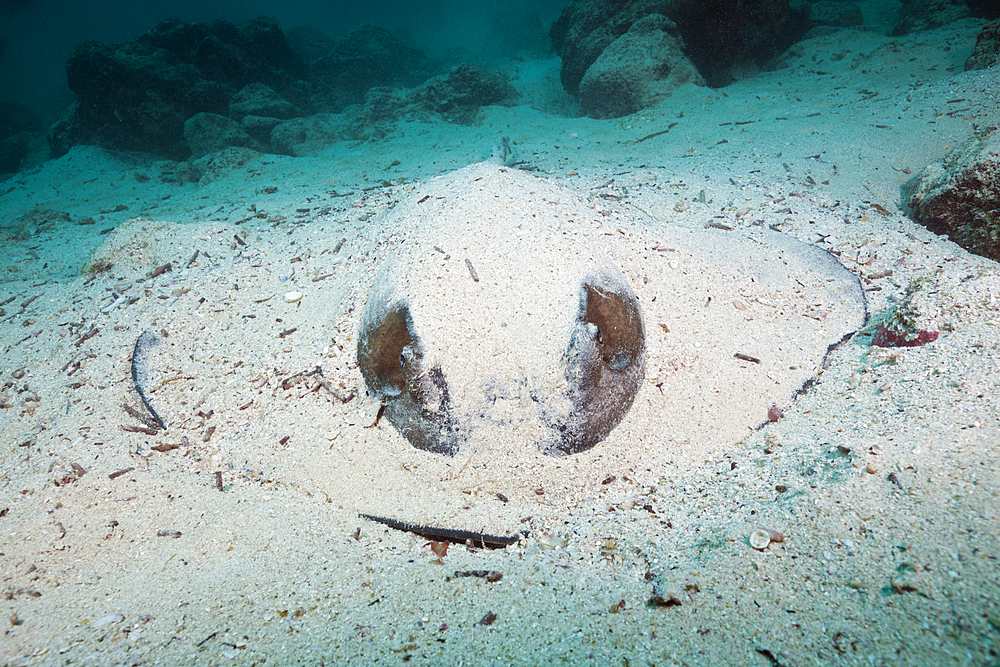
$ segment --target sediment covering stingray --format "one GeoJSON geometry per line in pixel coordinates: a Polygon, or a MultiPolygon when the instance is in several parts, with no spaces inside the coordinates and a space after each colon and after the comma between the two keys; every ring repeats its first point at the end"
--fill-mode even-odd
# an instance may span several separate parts
{"type": "MultiPolygon", "coordinates": [[[[725,451],[767,420],[771,406],[787,407],[820,369],[828,350],[860,327],[866,318],[865,299],[858,279],[827,252],[780,233],[762,228],[740,231],[656,224],[636,209],[607,207],[599,200],[523,172],[482,162],[425,183],[386,216],[385,228],[407,230],[389,252],[371,290],[361,321],[380,322],[404,302],[413,332],[420,340],[426,373],[433,370],[441,386],[428,412],[434,412],[446,396],[451,422],[440,424],[441,430],[461,429],[451,457],[398,443],[395,455],[410,475],[385,475],[381,484],[408,485],[406,505],[394,506],[381,496],[361,502],[366,511],[412,520],[452,521],[481,530],[501,531],[539,485],[556,485],[576,495],[608,473],[701,456],[704,448],[725,451]],[[553,460],[546,421],[552,413],[572,411],[566,369],[585,285],[589,281],[614,291],[616,281],[626,281],[637,296],[646,323],[645,376],[631,409],[606,439],[583,452],[553,460]],[[637,444],[631,434],[653,420],[663,425],[656,443],[637,444]],[[477,489],[478,503],[469,504],[460,490],[477,489]],[[465,260],[474,265],[478,280],[473,279],[465,260]]],[[[376,396],[391,407],[396,394],[376,396]]],[[[429,418],[428,431],[439,424],[429,418]]]]}

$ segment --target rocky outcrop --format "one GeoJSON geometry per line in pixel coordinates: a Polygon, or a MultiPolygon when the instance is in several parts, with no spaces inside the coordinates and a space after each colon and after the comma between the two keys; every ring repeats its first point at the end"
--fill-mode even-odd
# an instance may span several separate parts
{"type": "Polygon", "coordinates": [[[207,154],[219,151],[229,147],[239,147],[259,149],[263,147],[249,135],[240,124],[227,117],[210,113],[202,112],[193,116],[184,123],[184,138],[191,151],[191,159],[197,159],[207,154]]]}
{"type": "Polygon", "coordinates": [[[807,29],[807,6],[803,5],[794,10],[788,0],[575,0],[566,6],[549,31],[553,46],[562,59],[561,80],[569,94],[577,95],[585,73],[609,45],[627,32],[636,21],[651,14],[661,14],[675,23],[685,46],[685,53],[710,85],[720,85],[729,81],[731,68],[750,62],[761,62],[781,51],[807,29]]]}
{"type": "Polygon", "coordinates": [[[681,3],[677,0],[647,0],[639,2],[631,0],[575,0],[565,6],[557,20],[552,24],[549,33],[554,50],[561,56],[561,80],[565,89],[572,95],[578,95],[580,84],[587,70],[610,44],[630,29],[634,23],[645,16],[656,13],[667,16],[681,3]]]}
{"type": "Polygon", "coordinates": [[[513,100],[518,95],[506,75],[477,65],[463,64],[453,68],[446,74],[434,77],[407,93],[404,105],[412,111],[421,111],[437,115],[451,122],[467,124],[471,122],[476,112],[483,106],[496,105],[513,100]]]}
{"type": "Polygon", "coordinates": [[[433,77],[424,83],[411,89],[380,87],[369,90],[362,104],[349,106],[342,114],[321,113],[307,118],[299,118],[284,122],[274,128],[270,138],[271,149],[275,152],[296,156],[311,156],[319,154],[333,142],[347,139],[364,140],[381,138],[390,132],[395,122],[401,118],[443,119],[449,122],[469,124],[483,106],[500,104],[513,100],[516,93],[505,75],[474,65],[455,66],[449,73],[433,77]]]}
{"type": "Polygon", "coordinates": [[[338,40],[326,40],[312,31],[299,31],[300,38],[297,42],[302,44],[308,55],[313,87],[311,100],[316,108],[326,111],[340,111],[348,105],[360,103],[369,89],[382,86],[405,87],[416,85],[427,79],[431,72],[430,63],[422,52],[407,45],[387,30],[370,24],[355,30],[338,40]]]}
{"type": "MultiPolygon", "coordinates": [[[[195,159],[229,147],[293,155],[314,155],[333,142],[349,138],[378,138],[400,115],[433,117],[468,124],[482,106],[505,102],[517,95],[506,76],[474,65],[461,65],[440,76],[429,78],[430,66],[423,54],[382,29],[369,25],[335,41],[312,29],[296,29],[290,41],[272,21],[261,18],[238,26],[220,21],[196,25],[176,20],[166,21],[133,42],[113,46],[91,41],[78,46],[66,65],[70,85],[79,98],[69,114],[50,129],[49,141],[58,156],[77,143],[157,154],[175,161],[195,159]]],[[[0,167],[18,162],[25,151],[21,144],[0,145],[0,167]]]]}
{"type": "Polygon", "coordinates": [[[669,95],[679,85],[686,83],[705,85],[704,79],[683,52],[682,43],[676,34],[677,26],[660,14],[651,14],[634,23],[630,30],[610,44],[587,70],[580,84],[579,92],[581,112],[593,118],[612,118],[625,116],[654,105],[669,95]]]}
{"type": "Polygon", "coordinates": [[[299,118],[281,123],[272,129],[269,139],[270,147],[273,152],[297,157],[314,156],[334,143],[348,138],[348,123],[343,114],[320,113],[304,118],[299,118]]]}
{"type": "Polygon", "coordinates": [[[913,218],[935,233],[948,235],[951,240],[971,252],[1000,262],[1000,134],[995,129],[990,133],[975,137],[952,151],[940,162],[929,165],[903,188],[903,196],[913,218]]]}
{"type": "Polygon", "coordinates": [[[284,120],[301,115],[294,105],[289,102],[271,88],[262,83],[251,83],[239,91],[229,100],[228,109],[230,118],[238,121],[247,116],[267,117],[284,120]]]}
{"type": "Polygon", "coordinates": [[[1000,21],[996,21],[985,26],[978,35],[976,44],[971,55],[966,61],[964,67],[965,71],[984,69],[997,65],[1000,61],[1000,21]]]}
{"type": "Polygon", "coordinates": [[[185,159],[190,152],[184,138],[184,122],[199,112],[227,115],[232,97],[251,83],[262,83],[287,98],[300,97],[299,82],[306,74],[305,62],[290,48],[279,27],[269,19],[256,19],[237,25],[222,21],[193,24],[174,19],[163,22],[137,40],[117,46],[90,41],[77,46],[66,65],[69,86],[79,97],[69,115],[54,126],[49,135],[54,154],[60,155],[74,144],[90,144],[155,153],[174,159],[185,159]]]}
{"type": "Polygon", "coordinates": [[[966,0],[907,0],[901,9],[899,19],[891,34],[896,35],[903,35],[913,32],[937,28],[952,22],[972,16],[972,12],[966,0]]]}

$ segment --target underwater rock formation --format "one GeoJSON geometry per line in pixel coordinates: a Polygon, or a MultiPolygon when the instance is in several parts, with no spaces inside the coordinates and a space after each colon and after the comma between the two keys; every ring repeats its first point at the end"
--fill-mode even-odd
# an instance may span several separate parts
{"type": "Polygon", "coordinates": [[[471,123],[481,107],[505,103],[514,99],[518,93],[511,85],[506,75],[475,65],[464,64],[454,67],[450,72],[432,78],[422,84],[410,89],[376,87],[368,91],[362,104],[348,106],[341,114],[321,113],[305,118],[296,118],[279,124],[273,129],[270,139],[270,150],[277,153],[298,156],[316,155],[335,141],[347,139],[365,140],[385,136],[398,118],[440,118],[449,122],[465,124],[471,123]]]}
{"type": "Polygon", "coordinates": [[[228,107],[229,115],[233,120],[240,121],[247,116],[253,116],[271,118],[283,120],[301,115],[295,107],[271,88],[259,82],[255,82],[248,85],[236,93],[229,101],[228,107]]]}
{"type": "MultiPolygon", "coordinates": [[[[49,140],[54,156],[62,155],[73,145],[86,144],[152,153],[174,160],[196,158],[231,146],[292,155],[312,154],[339,139],[376,137],[401,114],[436,116],[451,122],[470,123],[481,106],[501,103],[517,96],[507,76],[475,65],[462,65],[431,79],[432,68],[424,54],[381,28],[365,26],[336,41],[312,29],[296,28],[290,41],[273,21],[262,18],[236,25],[221,21],[194,24],[176,20],[164,21],[136,40],[115,46],[92,41],[78,45],[67,63],[69,86],[79,97],[67,115],[49,129],[49,140]]],[[[0,153],[9,156],[4,162],[15,166],[26,152],[21,144],[12,144],[0,153]]]]}
{"type": "Polygon", "coordinates": [[[507,76],[498,72],[476,65],[462,64],[453,68],[446,74],[432,78],[406,94],[406,105],[412,111],[423,111],[437,114],[449,121],[468,124],[480,107],[499,104],[517,97],[517,92],[511,85],[507,76]]]}
{"type": "Polygon", "coordinates": [[[229,147],[240,147],[260,149],[260,145],[246,132],[240,124],[224,116],[203,112],[190,117],[184,124],[184,138],[190,148],[192,160],[229,147]]]}
{"type": "Polygon", "coordinates": [[[996,21],[985,26],[978,34],[977,41],[972,53],[966,61],[964,67],[966,71],[985,69],[1000,64],[1000,21],[996,21]]]}
{"type": "Polygon", "coordinates": [[[675,36],[676,26],[662,15],[652,14],[638,21],[623,35],[610,44],[588,69],[581,82],[579,95],[582,113],[593,118],[613,118],[625,116],[652,106],[669,95],[679,84],[688,83],[705,86],[705,81],[683,53],[681,41],[675,36]]]}
{"type": "Polygon", "coordinates": [[[728,82],[732,66],[751,61],[761,61],[780,52],[807,28],[806,22],[792,19],[805,18],[806,4],[793,9],[788,0],[617,0],[610,2],[599,0],[575,0],[566,6],[549,31],[553,46],[562,59],[561,80],[568,93],[577,95],[585,73],[609,45],[628,31],[636,21],[651,14],[661,14],[676,24],[685,46],[685,53],[710,85],[718,85],[728,82]]]}
{"type": "Polygon", "coordinates": [[[893,35],[903,35],[913,32],[934,29],[955,21],[970,17],[972,13],[966,0],[907,0],[900,12],[900,18],[891,33],[893,35]]]}
{"type": "Polygon", "coordinates": [[[950,239],[970,252],[1000,261],[1000,132],[994,130],[974,137],[963,145],[949,152],[942,161],[930,165],[903,187],[903,197],[911,212],[913,218],[935,233],[948,235],[950,239]]]}
{"type": "Polygon", "coordinates": [[[360,103],[368,90],[382,86],[398,86],[407,87],[422,83],[431,73],[431,66],[423,52],[406,44],[387,30],[373,25],[369,25],[357,29],[337,40],[325,39],[311,31],[297,31],[307,50],[311,79],[311,102],[318,111],[339,112],[349,105],[360,103]]]}
{"type": "Polygon", "coordinates": [[[301,96],[297,86],[306,73],[305,63],[289,46],[280,28],[271,20],[259,18],[236,25],[223,21],[193,24],[175,19],[164,21],[134,41],[112,46],[89,40],[77,46],[67,62],[68,84],[78,98],[70,113],[50,130],[50,142],[54,155],[64,154],[71,145],[88,144],[154,153],[174,159],[185,159],[190,152],[184,138],[184,122],[199,112],[227,115],[231,98],[250,83],[263,83],[293,101],[301,96]]]}

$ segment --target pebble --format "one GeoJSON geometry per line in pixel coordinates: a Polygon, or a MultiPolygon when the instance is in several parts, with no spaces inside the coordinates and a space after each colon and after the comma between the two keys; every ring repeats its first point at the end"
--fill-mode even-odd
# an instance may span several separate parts
{"type": "Polygon", "coordinates": [[[92,627],[101,627],[108,624],[122,621],[125,617],[121,614],[111,614],[101,618],[97,620],[92,623],[92,627]]]}
{"type": "Polygon", "coordinates": [[[295,303],[301,300],[304,296],[302,292],[296,291],[292,291],[285,294],[285,298],[286,302],[291,303],[295,303]]]}

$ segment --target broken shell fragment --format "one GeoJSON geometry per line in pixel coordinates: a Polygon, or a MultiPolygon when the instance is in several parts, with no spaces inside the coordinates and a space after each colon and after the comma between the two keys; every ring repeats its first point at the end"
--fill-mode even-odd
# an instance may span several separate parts
{"type": "Polygon", "coordinates": [[[292,291],[285,294],[285,301],[289,303],[295,303],[301,300],[304,296],[302,292],[296,291],[292,291]]]}
{"type": "Polygon", "coordinates": [[[751,547],[758,550],[763,550],[770,544],[771,538],[768,530],[757,528],[749,535],[749,542],[751,547]]]}

